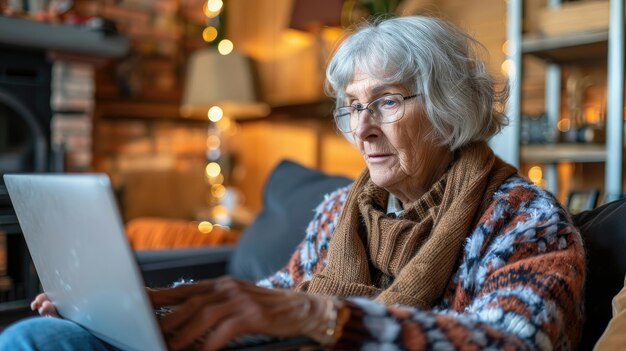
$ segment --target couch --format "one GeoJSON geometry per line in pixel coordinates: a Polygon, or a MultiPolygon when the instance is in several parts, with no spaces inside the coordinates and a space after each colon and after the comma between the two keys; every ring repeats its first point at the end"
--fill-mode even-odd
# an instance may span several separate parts
{"type": "MultiPolygon", "coordinates": [[[[167,285],[178,279],[202,279],[227,274],[251,281],[256,281],[284,266],[304,235],[305,228],[312,216],[315,206],[321,202],[323,195],[351,182],[345,177],[329,176],[315,170],[309,169],[291,161],[282,161],[272,172],[264,188],[262,210],[253,222],[243,233],[238,244],[204,248],[148,251],[138,251],[137,256],[147,284],[151,286],[167,285]]],[[[585,308],[587,317],[583,329],[580,350],[591,350],[611,317],[611,299],[622,288],[626,271],[626,198],[573,216],[574,223],[580,229],[586,247],[588,273],[585,288],[586,301],[585,308]]]]}

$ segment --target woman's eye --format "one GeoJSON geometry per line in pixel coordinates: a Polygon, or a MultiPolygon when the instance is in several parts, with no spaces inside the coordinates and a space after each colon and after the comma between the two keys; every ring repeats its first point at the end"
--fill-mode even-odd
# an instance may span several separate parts
{"type": "Polygon", "coordinates": [[[381,106],[385,108],[392,108],[396,106],[397,106],[397,101],[396,101],[392,99],[384,99],[382,102],[381,106]]]}

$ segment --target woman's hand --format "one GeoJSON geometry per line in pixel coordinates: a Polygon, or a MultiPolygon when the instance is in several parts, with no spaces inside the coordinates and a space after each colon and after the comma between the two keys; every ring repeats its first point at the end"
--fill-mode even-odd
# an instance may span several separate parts
{"type": "Polygon", "coordinates": [[[42,316],[46,316],[60,318],[60,316],[57,311],[55,306],[53,304],[47,297],[46,293],[41,293],[30,303],[31,310],[36,311],[42,316]]]}
{"type": "Polygon", "coordinates": [[[149,289],[148,293],[155,307],[178,305],[174,311],[160,320],[161,328],[165,335],[174,335],[168,342],[170,349],[178,350],[190,345],[198,338],[210,331],[204,345],[204,350],[213,350],[222,347],[240,334],[255,333],[284,337],[293,336],[307,336],[315,338],[319,334],[324,335],[327,324],[328,306],[333,303],[330,298],[314,296],[288,290],[268,289],[230,277],[224,277],[213,280],[208,280],[193,284],[187,284],[168,289],[149,289]]]}

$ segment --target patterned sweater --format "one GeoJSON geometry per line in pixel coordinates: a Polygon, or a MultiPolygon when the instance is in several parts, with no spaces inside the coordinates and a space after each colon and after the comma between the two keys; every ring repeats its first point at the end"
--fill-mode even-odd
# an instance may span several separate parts
{"type": "MultiPolygon", "coordinates": [[[[353,297],[346,301],[352,313],[335,348],[341,349],[388,350],[404,349],[419,350],[481,350],[485,349],[528,350],[567,350],[576,348],[582,323],[583,287],[585,276],[584,251],[580,235],[567,213],[549,193],[518,176],[513,176],[503,183],[494,194],[492,203],[468,236],[456,271],[448,283],[446,292],[432,310],[421,310],[404,306],[386,306],[366,298],[353,297]]],[[[257,283],[268,288],[292,288],[309,279],[327,264],[327,250],[349,190],[349,186],[330,193],[318,207],[307,229],[305,237],[285,268],[257,283]]]]}

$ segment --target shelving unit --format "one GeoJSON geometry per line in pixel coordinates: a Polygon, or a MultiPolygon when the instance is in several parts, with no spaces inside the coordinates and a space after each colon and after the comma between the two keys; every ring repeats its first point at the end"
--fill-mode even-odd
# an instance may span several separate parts
{"type": "MultiPolygon", "coordinates": [[[[550,36],[534,34],[522,35],[522,0],[510,0],[508,3],[507,30],[509,52],[508,57],[513,67],[509,76],[511,91],[507,112],[511,120],[510,125],[499,135],[492,139],[491,145],[501,158],[517,166],[524,161],[545,164],[545,174],[548,190],[556,193],[558,189],[557,182],[556,167],[559,162],[605,162],[605,178],[604,187],[606,201],[613,200],[622,194],[622,179],[623,173],[622,156],[623,152],[624,98],[624,0],[610,0],[610,11],[609,28],[605,29],[550,36]],[[561,98],[561,65],[606,62],[608,70],[607,89],[606,142],[604,145],[590,144],[520,145],[521,100],[522,84],[522,55],[532,55],[546,61],[546,98],[545,109],[550,123],[555,129],[560,115],[561,98]]],[[[548,0],[548,6],[555,8],[559,7],[561,2],[557,0],[548,0]]]]}

